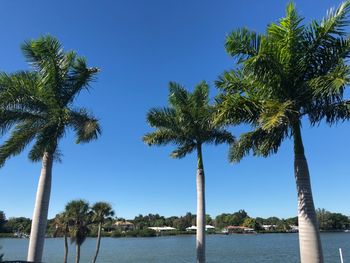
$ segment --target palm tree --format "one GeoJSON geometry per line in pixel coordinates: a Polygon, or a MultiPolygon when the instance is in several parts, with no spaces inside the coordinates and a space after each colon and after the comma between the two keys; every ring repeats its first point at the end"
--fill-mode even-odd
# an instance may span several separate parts
{"type": "Polygon", "coordinates": [[[198,162],[197,167],[197,232],[196,236],[197,262],[201,263],[205,262],[205,185],[204,170],[202,152],[202,144],[211,144],[232,143],[234,140],[233,136],[227,131],[214,124],[213,120],[214,112],[214,108],[209,103],[209,87],[204,81],[197,85],[192,94],[178,84],[170,82],[169,87],[169,107],[158,109],[152,109],[148,112],[147,119],[148,123],[157,130],[147,134],[142,139],[149,145],[165,145],[170,143],[174,144],[178,147],[171,153],[171,157],[176,158],[182,158],[193,151],[197,151],[197,158],[198,162]]]}
{"type": "Polygon", "coordinates": [[[89,232],[88,226],[91,222],[91,215],[90,210],[89,203],[83,200],[73,200],[68,203],[65,208],[65,212],[69,221],[69,231],[71,239],[71,242],[76,244],[76,258],[75,262],[78,263],[80,262],[80,250],[81,246],[86,239],[89,232]]]}
{"type": "Polygon", "coordinates": [[[54,219],[55,228],[54,237],[63,235],[64,239],[64,263],[67,263],[68,251],[68,245],[69,225],[69,219],[66,213],[62,212],[64,213],[57,214],[55,218],[54,219]]]}
{"type": "Polygon", "coordinates": [[[0,165],[3,165],[8,158],[21,153],[30,142],[35,141],[29,153],[29,159],[34,162],[42,160],[42,167],[37,191],[28,252],[28,261],[40,262],[42,257],[49,204],[51,188],[52,169],[53,161],[59,159],[60,153],[58,147],[59,142],[69,127],[76,132],[77,143],[88,142],[97,138],[100,132],[98,121],[84,109],[73,108],[72,105],[79,92],[88,87],[98,70],[97,68],[88,68],[85,59],[77,56],[74,51],[64,52],[58,40],[50,36],[46,36],[26,42],[22,46],[22,50],[28,62],[33,68],[33,72],[21,72],[10,75],[4,73],[0,74],[0,113],[0,131],[4,132],[13,127],[10,137],[3,144],[0,148],[0,165]]]}
{"type": "Polygon", "coordinates": [[[230,160],[237,162],[251,151],[256,155],[265,157],[277,152],[283,140],[289,137],[293,139],[294,145],[294,169],[297,189],[300,254],[302,263],[323,263],[323,256],[318,226],[312,194],[310,177],[302,139],[301,126],[303,117],[310,117],[312,125],[324,116],[327,106],[341,101],[344,88],[349,81],[350,67],[345,64],[345,60],[350,54],[350,40],[345,33],[344,29],[349,23],[350,2],[346,1],[337,9],[329,11],[327,15],[321,22],[312,21],[310,25],[302,24],[303,18],[298,15],[292,2],[287,5],[286,16],[277,23],[273,23],[268,26],[265,34],[260,34],[244,29],[237,30],[228,35],[226,42],[226,51],[237,60],[239,66],[234,70],[224,72],[217,82],[217,86],[222,90],[222,94],[218,97],[218,106],[217,121],[226,124],[248,123],[252,125],[253,131],[243,134],[230,150],[230,160]]]}
{"type": "Polygon", "coordinates": [[[95,263],[99,252],[101,238],[101,234],[102,226],[106,219],[110,218],[110,217],[114,216],[114,210],[113,212],[112,207],[109,203],[103,202],[97,202],[92,206],[92,210],[93,214],[92,219],[93,222],[98,224],[98,232],[96,246],[96,251],[93,259],[93,263],[95,263]]]}

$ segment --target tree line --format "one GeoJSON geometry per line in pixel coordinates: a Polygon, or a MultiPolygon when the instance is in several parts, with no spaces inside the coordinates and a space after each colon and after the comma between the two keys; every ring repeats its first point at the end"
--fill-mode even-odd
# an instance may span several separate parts
{"type": "MultiPolygon", "coordinates": [[[[115,217],[109,216],[99,223],[103,222],[101,228],[96,222],[92,221],[92,217],[87,217],[87,228],[88,226],[87,236],[97,237],[100,230],[102,235],[116,237],[121,236],[121,229],[115,226],[115,221],[127,221],[134,224],[134,230],[145,230],[150,227],[157,227],[168,226],[173,227],[180,231],[184,231],[191,226],[196,225],[196,215],[188,212],[182,216],[173,216],[167,217],[157,214],[138,215],[131,219],[125,219],[121,217],[115,217]]],[[[282,218],[274,216],[266,218],[249,216],[245,210],[240,210],[233,213],[222,213],[213,218],[207,214],[206,217],[206,224],[215,226],[219,230],[229,226],[244,226],[253,228],[258,231],[263,229],[262,225],[274,225],[276,230],[280,232],[286,230],[291,226],[298,226],[298,217],[282,218]]],[[[340,213],[334,213],[321,208],[316,210],[319,225],[319,229],[323,231],[337,231],[350,229],[350,217],[340,213]]],[[[4,212],[0,210],[0,233],[7,234],[18,232],[26,234],[30,234],[31,219],[23,217],[14,217],[6,219],[4,212]]],[[[62,214],[58,214],[55,218],[49,219],[46,232],[48,236],[57,237],[64,237],[64,232],[62,226],[62,214]]],[[[155,236],[151,230],[148,236],[155,236]]],[[[129,236],[136,236],[131,232],[129,236]]],[[[140,234],[140,236],[144,236],[148,233],[144,233],[144,235],[140,234]]]]}

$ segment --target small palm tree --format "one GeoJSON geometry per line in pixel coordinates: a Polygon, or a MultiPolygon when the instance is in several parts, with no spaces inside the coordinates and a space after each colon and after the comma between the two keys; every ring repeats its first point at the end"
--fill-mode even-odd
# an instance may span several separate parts
{"type": "Polygon", "coordinates": [[[64,263],[67,263],[68,251],[68,246],[69,226],[69,219],[66,213],[62,212],[64,213],[57,214],[54,220],[55,228],[54,237],[63,235],[64,239],[64,263]]]}
{"type": "Polygon", "coordinates": [[[91,81],[98,71],[98,68],[88,68],[85,60],[81,57],[77,57],[75,52],[64,52],[58,40],[48,35],[39,39],[26,42],[22,45],[22,51],[33,69],[33,72],[21,72],[10,75],[0,74],[0,129],[2,133],[14,126],[9,137],[0,148],[0,165],[3,165],[8,158],[21,153],[28,144],[34,141],[33,146],[29,153],[29,159],[35,162],[42,160],[42,167],[37,192],[32,224],[28,253],[28,261],[40,262],[42,257],[50,196],[53,161],[60,156],[58,145],[60,140],[68,129],[73,129],[76,133],[77,143],[88,142],[98,137],[100,129],[97,119],[92,116],[84,109],[73,108],[73,102],[79,92],[88,87],[91,81]]]}
{"type": "Polygon", "coordinates": [[[75,262],[78,263],[80,262],[80,254],[81,246],[85,241],[89,231],[88,225],[91,224],[91,216],[89,203],[83,200],[73,200],[68,203],[65,208],[65,212],[69,221],[69,231],[71,239],[71,242],[76,244],[76,258],[75,262]]]}
{"type": "Polygon", "coordinates": [[[323,263],[323,256],[318,226],[313,199],[309,172],[302,139],[301,124],[303,118],[308,116],[312,124],[321,120],[326,114],[329,105],[333,105],[341,102],[345,85],[349,83],[350,67],[344,62],[350,55],[350,41],[344,30],[349,24],[350,2],[346,1],[337,9],[330,11],[321,23],[313,20],[310,25],[302,25],[303,18],[298,15],[292,2],[288,4],[285,17],[277,24],[273,23],[268,26],[266,34],[260,34],[245,29],[237,30],[228,35],[226,42],[226,49],[228,53],[238,60],[239,67],[235,70],[225,72],[216,83],[222,92],[218,99],[218,108],[217,121],[228,124],[250,123],[255,130],[243,134],[231,149],[230,154],[230,159],[237,162],[251,151],[256,155],[265,157],[277,152],[283,140],[289,137],[293,139],[294,145],[294,169],[297,189],[298,203],[299,238],[301,263],[323,263]]]}
{"type": "Polygon", "coordinates": [[[169,85],[169,107],[158,109],[151,109],[147,116],[147,122],[157,130],[147,134],[143,137],[144,142],[150,145],[164,145],[172,143],[178,147],[171,153],[171,157],[176,158],[182,158],[193,151],[197,151],[197,157],[198,161],[197,168],[197,232],[196,237],[197,263],[205,263],[205,185],[204,170],[202,152],[202,144],[211,144],[232,143],[234,140],[233,136],[227,131],[214,124],[213,120],[214,114],[214,108],[209,103],[209,87],[204,81],[197,85],[192,94],[178,84],[171,82],[169,85]]]}
{"type": "Polygon", "coordinates": [[[108,219],[113,216],[114,216],[114,212],[111,205],[109,203],[103,202],[96,202],[92,207],[92,222],[98,224],[98,232],[96,246],[96,251],[93,259],[93,263],[95,263],[99,252],[101,238],[101,234],[102,226],[106,219],[108,219]]]}

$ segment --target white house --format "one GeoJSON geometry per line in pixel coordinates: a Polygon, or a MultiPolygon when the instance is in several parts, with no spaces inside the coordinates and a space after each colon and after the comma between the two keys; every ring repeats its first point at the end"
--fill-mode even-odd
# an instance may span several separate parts
{"type": "MultiPolygon", "coordinates": [[[[197,227],[196,226],[192,226],[187,228],[186,227],[186,231],[196,231],[197,229],[197,227]]],[[[205,228],[206,232],[208,230],[214,230],[215,228],[215,227],[210,225],[206,225],[205,228]]]]}
{"type": "Polygon", "coordinates": [[[151,229],[157,232],[168,231],[172,231],[177,230],[176,228],[165,226],[161,227],[149,227],[149,229],[151,229]]]}

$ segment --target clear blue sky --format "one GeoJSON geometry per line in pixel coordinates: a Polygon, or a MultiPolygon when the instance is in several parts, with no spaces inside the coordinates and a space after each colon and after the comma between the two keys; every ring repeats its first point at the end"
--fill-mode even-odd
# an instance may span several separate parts
{"type": "MultiPolygon", "coordinates": [[[[54,164],[52,191],[49,218],[63,210],[65,203],[76,198],[83,198],[92,202],[103,200],[113,203],[117,216],[131,218],[140,213],[158,213],[165,216],[185,214],[196,210],[195,174],[196,162],[194,154],[182,160],[173,160],[169,156],[172,147],[147,147],[141,140],[142,135],[150,130],[145,121],[145,114],[150,107],[167,105],[168,81],[176,81],[190,88],[203,79],[211,83],[211,96],[216,93],[213,83],[219,74],[234,65],[223,48],[225,35],[232,30],[244,26],[262,32],[267,24],[283,16],[287,1],[201,0],[166,0],[38,1],[2,1],[0,13],[1,34],[0,51],[0,70],[11,72],[28,68],[19,48],[23,41],[45,34],[50,34],[59,38],[66,50],[73,49],[88,59],[89,65],[100,67],[102,71],[89,92],[83,92],[75,104],[86,106],[100,118],[104,133],[98,141],[83,145],[76,145],[70,133],[60,142],[64,162],[54,164]]],[[[207,212],[213,216],[225,212],[233,212],[243,208],[252,216],[274,216],[284,217],[295,216],[297,211],[296,190],[293,173],[293,157],[291,141],[285,141],[278,154],[267,159],[251,157],[244,159],[238,166],[227,163],[227,147],[204,147],[206,175],[207,212]]],[[[349,200],[350,173],[349,136],[350,124],[346,123],[330,128],[323,124],[313,129],[305,122],[303,129],[304,142],[311,172],[314,196],[316,206],[350,215],[349,200]]],[[[1,183],[0,210],[4,210],[7,216],[32,216],[35,195],[41,164],[28,162],[26,152],[11,159],[0,170],[1,183]]],[[[296,0],[297,8],[307,20],[323,17],[329,7],[336,6],[341,2],[328,0],[296,0]]],[[[242,128],[232,128],[233,133],[240,135],[242,128]]]]}

